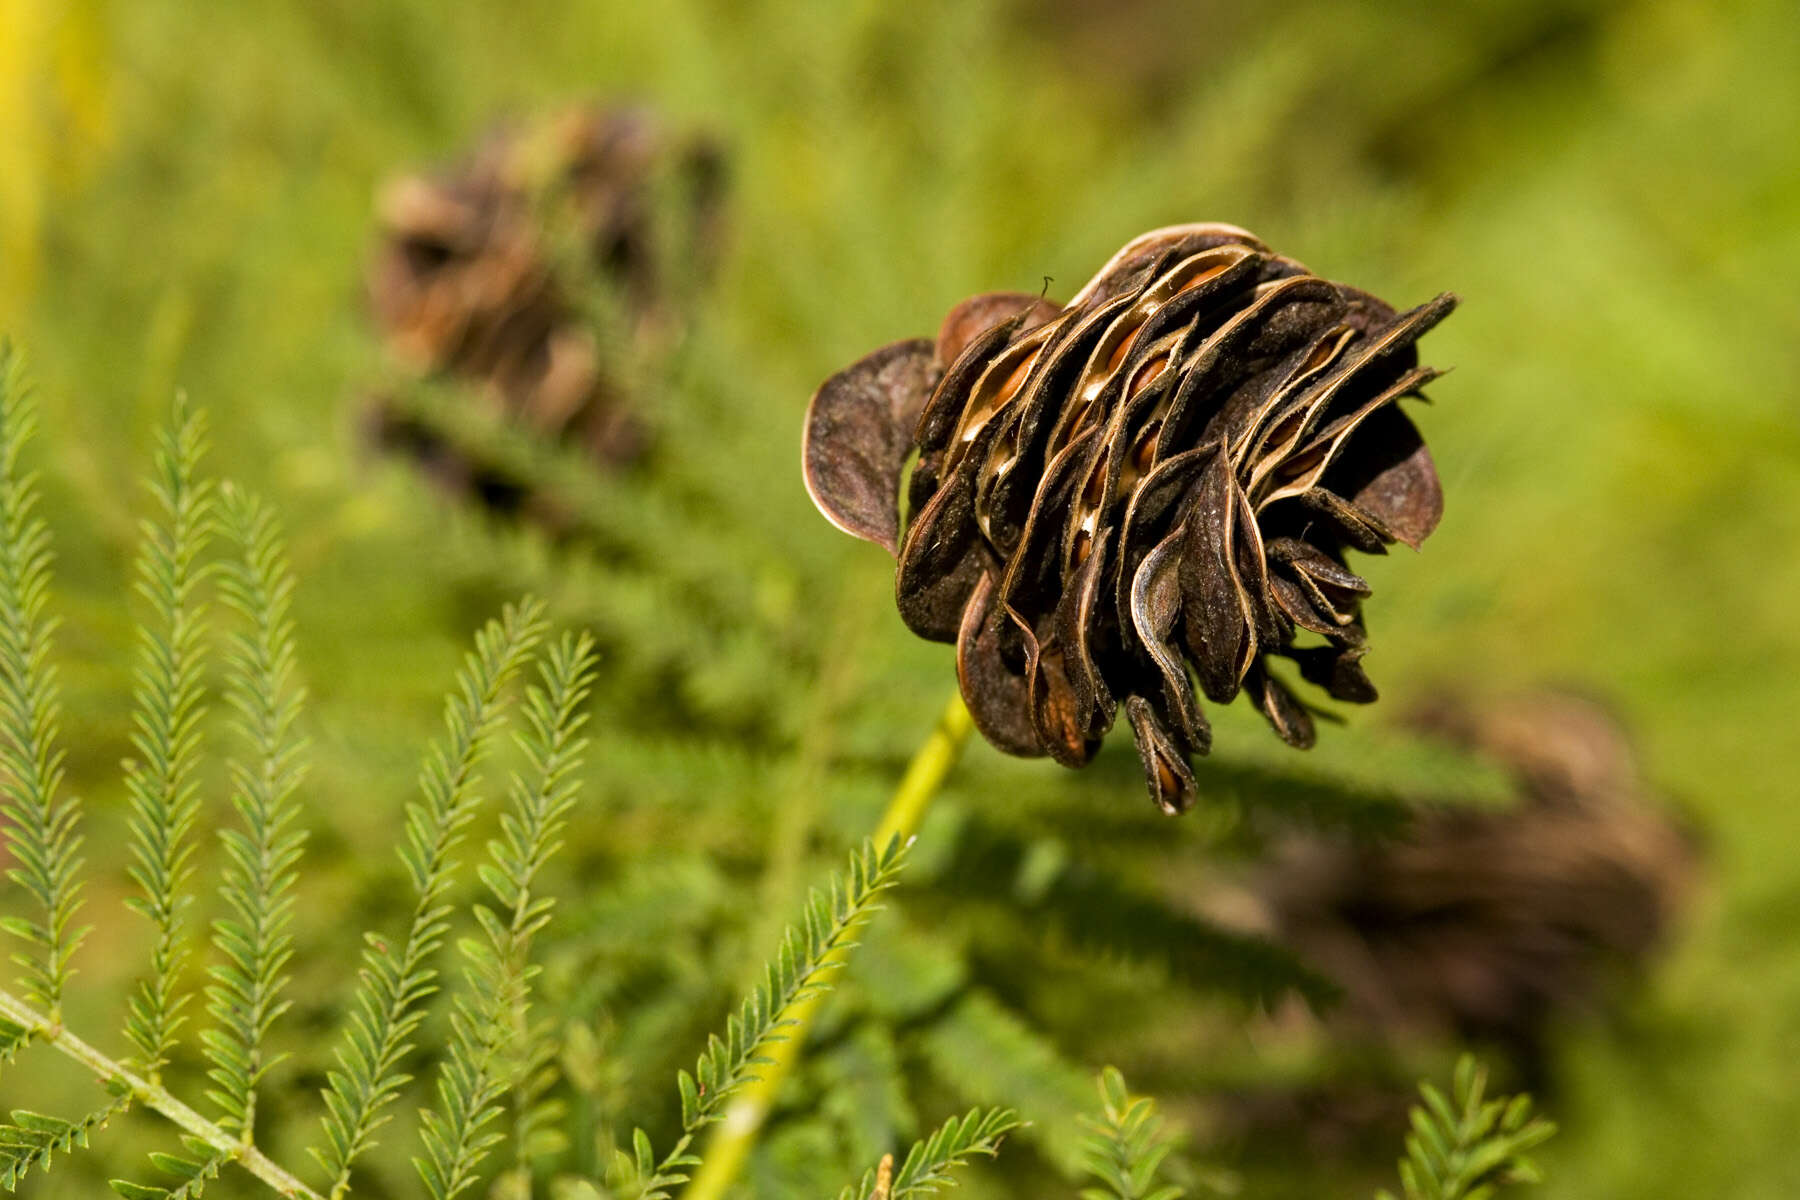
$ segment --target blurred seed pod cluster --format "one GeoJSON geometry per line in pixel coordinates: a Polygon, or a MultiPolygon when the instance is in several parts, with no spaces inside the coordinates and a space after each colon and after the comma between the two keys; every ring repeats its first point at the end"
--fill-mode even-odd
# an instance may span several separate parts
{"type": "MultiPolygon", "coordinates": [[[[717,262],[723,230],[727,162],[720,146],[706,136],[677,136],[646,108],[581,105],[532,122],[504,123],[451,166],[402,175],[386,184],[378,198],[379,239],[367,271],[371,311],[390,357],[416,379],[448,381],[522,433],[557,441],[608,469],[639,457],[645,446],[644,411],[692,319],[697,297],[717,262]]],[[[534,481],[513,478],[478,447],[407,402],[402,389],[390,389],[373,401],[366,426],[377,445],[411,454],[442,484],[498,508],[516,507],[534,481]]]]}
{"type": "Polygon", "coordinates": [[[1315,739],[1310,708],[1272,666],[1277,657],[1337,701],[1368,703],[1377,693],[1360,665],[1367,648],[1361,606],[1370,586],[1347,566],[1346,552],[1382,553],[1396,540],[1416,548],[1438,523],[1443,499],[1431,456],[1400,404],[1438,374],[1418,363],[1416,342],[1455,307],[1449,294],[1401,313],[1368,293],[1323,279],[1234,226],[1186,225],[1152,232],[1126,245],[1066,306],[1019,294],[979,295],[953,309],[936,337],[889,345],[828,380],[812,400],[803,458],[813,499],[832,522],[897,554],[897,603],[907,626],[924,638],[957,643],[960,687],[978,728],[1000,750],[1081,766],[1091,758],[1122,707],[1134,734],[1152,798],[1169,813],[1189,808],[1197,792],[1189,756],[1208,752],[1212,734],[1194,691],[1223,704],[1243,690],[1287,743],[1304,748],[1315,739]],[[904,465],[916,452],[906,496],[909,515],[902,535],[899,495],[904,465]]]}
{"type": "Polygon", "coordinates": [[[1642,976],[1692,903],[1702,872],[1702,847],[1696,834],[1642,778],[1632,745],[1608,710],[1579,696],[1545,690],[1480,705],[1446,693],[1420,708],[1411,719],[1422,732],[1501,765],[1513,778],[1518,802],[1505,808],[1432,807],[1421,810],[1409,832],[1398,840],[1355,844],[1309,836],[1289,838],[1260,869],[1249,888],[1254,904],[1226,901],[1240,923],[1280,939],[1344,987],[1344,1002],[1326,1019],[1337,1040],[1399,1043],[1453,1039],[1502,1046],[1534,1087],[1543,1085],[1551,1031],[1569,1020],[1603,1015],[1620,995],[1616,985],[1642,976]]]}

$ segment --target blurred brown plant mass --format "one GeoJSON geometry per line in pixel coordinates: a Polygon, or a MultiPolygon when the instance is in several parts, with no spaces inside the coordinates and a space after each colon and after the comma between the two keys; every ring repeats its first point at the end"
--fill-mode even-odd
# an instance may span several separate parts
{"type": "Polygon", "coordinates": [[[1443,498],[1429,450],[1398,404],[1438,375],[1417,362],[1416,341],[1455,307],[1448,293],[1403,313],[1361,290],[1327,281],[1232,225],[1186,225],[1155,231],[1129,243],[1064,307],[1021,294],[980,295],[955,308],[937,335],[880,349],[823,384],[809,411],[804,458],[810,492],[832,522],[897,554],[897,602],[907,626],[924,638],[957,643],[960,688],[978,729],[999,749],[1081,767],[1094,755],[1122,705],[1132,727],[1152,799],[1169,813],[1188,809],[1197,794],[1189,756],[1210,749],[1211,733],[1192,686],[1220,704],[1245,691],[1284,742],[1304,748],[1315,740],[1313,714],[1270,664],[1279,655],[1335,700],[1366,704],[1377,695],[1360,663],[1367,649],[1360,608],[1370,586],[1346,566],[1346,551],[1381,553],[1396,540],[1416,548],[1438,523],[1443,498]],[[907,489],[911,516],[901,537],[898,489],[906,458],[918,451],[907,489]]]}
{"type": "MultiPolygon", "coordinates": [[[[402,175],[384,187],[378,202],[381,236],[369,268],[368,285],[374,319],[392,356],[416,375],[447,377],[469,386],[521,430],[577,448],[607,468],[638,457],[645,444],[638,404],[690,321],[693,285],[710,273],[719,251],[725,174],[723,151],[706,137],[677,138],[646,108],[572,106],[537,122],[502,124],[450,168],[402,175]]],[[[443,485],[473,492],[491,507],[512,507],[534,486],[531,479],[506,480],[503,471],[389,395],[374,403],[368,424],[376,444],[412,453],[443,485]]]]}
{"type": "Polygon", "coordinates": [[[1617,721],[1599,704],[1559,691],[1539,691],[1480,706],[1446,692],[1416,709],[1409,721],[1423,732],[1499,763],[1514,778],[1519,802],[1503,809],[1426,807],[1407,836],[1393,842],[1351,843],[1301,835],[1286,840],[1254,877],[1251,925],[1280,939],[1344,987],[1344,1003],[1325,1020],[1338,1038],[1396,1046],[1454,1038],[1503,1047],[1534,1089],[1548,1084],[1549,1037],[1561,1023],[1606,1014],[1666,944],[1696,890],[1702,851],[1695,833],[1641,777],[1635,753],[1617,721]]]}

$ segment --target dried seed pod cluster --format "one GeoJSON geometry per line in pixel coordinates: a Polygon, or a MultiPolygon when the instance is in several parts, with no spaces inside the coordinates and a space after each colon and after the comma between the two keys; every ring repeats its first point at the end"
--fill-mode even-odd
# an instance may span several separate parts
{"type": "Polygon", "coordinates": [[[1410,719],[1422,731],[1505,767],[1516,781],[1517,803],[1504,807],[1421,807],[1406,839],[1352,844],[1306,834],[1279,845],[1253,884],[1257,931],[1274,934],[1345,987],[1345,1003],[1330,1017],[1341,1035],[1356,1030],[1396,1041],[1429,1034],[1504,1045],[1533,1076],[1547,1068],[1548,1035],[1564,1020],[1603,1008],[1626,977],[1639,977],[1679,924],[1704,874],[1704,853],[1697,834],[1644,778],[1632,743],[1610,711],[1580,696],[1546,690],[1478,704],[1454,693],[1440,695],[1410,719]]]}
{"type": "Polygon", "coordinates": [[[1310,710],[1269,666],[1279,656],[1335,699],[1364,704],[1376,695],[1360,664],[1366,647],[1360,606],[1370,587],[1346,565],[1346,550],[1381,553],[1396,540],[1417,548],[1439,520],[1442,494],[1428,449],[1397,403],[1436,376],[1417,362],[1415,342],[1455,306],[1449,294],[1401,314],[1363,291],[1323,280],[1237,227],[1205,224],[1166,228],[1131,241],[1063,308],[1019,293],[976,296],[951,311],[937,337],[889,345],[826,381],[809,407],[803,459],[810,493],[832,523],[897,554],[897,606],[919,636],[957,644],[958,680],[977,727],[1000,750],[1082,766],[1124,707],[1154,800],[1170,813],[1188,808],[1196,794],[1189,756],[1209,750],[1211,733],[1194,691],[1222,704],[1244,690],[1285,741],[1303,748],[1315,738],[1310,710]],[[901,533],[899,482],[913,451],[905,530],[901,533]]]}
{"type": "MultiPolygon", "coordinates": [[[[633,382],[666,351],[685,325],[685,284],[705,273],[716,250],[723,178],[723,156],[708,139],[676,139],[643,109],[576,106],[534,123],[503,127],[486,137],[465,160],[443,171],[405,175],[385,187],[378,204],[382,235],[369,270],[369,291],[376,322],[395,357],[420,374],[444,373],[477,385],[510,417],[537,433],[564,439],[609,464],[633,456],[640,440],[627,403],[633,382]]],[[[406,430],[403,414],[382,409],[374,420],[378,440],[406,445],[432,433],[406,430]]]]}

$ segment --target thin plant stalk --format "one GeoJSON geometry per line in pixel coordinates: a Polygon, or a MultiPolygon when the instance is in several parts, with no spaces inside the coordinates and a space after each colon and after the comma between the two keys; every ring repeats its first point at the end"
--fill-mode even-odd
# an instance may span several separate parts
{"type": "MultiPolygon", "coordinates": [[[[755,1145],[781,1087],[796,1066],[810,1027],[825,996],[821,992],[795,1006],[782,1039],[769,1046],[757,1077],[731,1101],[691,1182],[683,1194],[683,1200],[721,1200],[755,1145]]],[[[874,834],[873,845],[883,846],[897,836],[904,842],[915,836],[931,803],[958,760],[972,724],[959,694],[947,706],[929,737],[915,753],[874,834]]]]}
{"type": "Polygon", "coordinates": [[[234,1161],[283,1197],[324,1200],[295,1175],[272,1161],[242,1133],[231,1132],[210,1121],[169,1092],[158,1081],[106,1055],[46,1015],[5,991],[0,989],[0,1017],[35,1032],[38,1038],[89,1069],[103,1084],[127,1090],[134,1100],[166,1117],[189,1134],[208,1144],[223,1160],[234,1161]]]}

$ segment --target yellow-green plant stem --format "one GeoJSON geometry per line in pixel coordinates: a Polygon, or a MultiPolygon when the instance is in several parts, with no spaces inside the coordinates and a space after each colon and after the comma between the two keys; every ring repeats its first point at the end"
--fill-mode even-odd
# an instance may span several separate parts
{"type": "MultiPolygon", "coordinates": [[[[721,1200],[755,1144],[781,1086],[794,1069],[823,996],[817,994],[790,1009],[782,1039],[763,1051],[770,1061],[759,1070],[758,1077],[730,1101],[682,1200],[721,1200]]],[[[959,695],[948,704],[929,738],[915,754],[872,838],[875,846],[885,846],[892,838],[911,839],[916,833],[931,802],[956,763],[971,728],[971,719],[959,695]]]]}
{"type": "Polygon", "coordinates": [[[942,713],[932,734],[915,754],[871,839],[879,849],[896,836],[904,841],[915,835],[927,809],[957,761],[972,726],[970,717],[960,695],[955,695],[942,713]]]}
{"type": "Polygon", "coordinates": [[[244,1137],[233,1135],[184,1104],[153,1079],[147,1079],[108,1056],[13,995],[0,990],[0,1015],[89,1068],[101,1082],[126,1088],[132,1097],[238,1164],[282,1196],[323,1200],[314,1190],[274,1162],[244,1137]]]}

